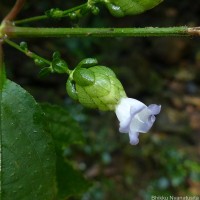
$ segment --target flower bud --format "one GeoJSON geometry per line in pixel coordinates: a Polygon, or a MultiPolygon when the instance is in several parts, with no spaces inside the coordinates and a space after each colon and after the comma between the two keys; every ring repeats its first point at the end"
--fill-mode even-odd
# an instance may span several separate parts
{"type": "Polygon", "coordinates": [[[69,78],[67,82],[67,91],[70,97],[74,99],[76,99],[83,105],[90,108],[97,108],[104,111],[109,110],[115,110],[116,105],[118,104],[121,98],[126,97],[123,87],[113,71],[109,68],[104,66],[95,66],[88,68],[84,68],[78,67],[71,73],[69,78]]]}
{"type": "Polygon", "coordinates": [[[52,63],[52,67],[53,71],[57,72],[58,73],[67,73],[68,71],[68,66],[66,62],[64,60],[60,59],[53,59],[52,63]]]}
{"type": "Polygon", "coordinates": [[[50,18],[61,18],[63,15],[63,11],[57,8],[53,8],[45,12],[45,15],[50,18]]]}

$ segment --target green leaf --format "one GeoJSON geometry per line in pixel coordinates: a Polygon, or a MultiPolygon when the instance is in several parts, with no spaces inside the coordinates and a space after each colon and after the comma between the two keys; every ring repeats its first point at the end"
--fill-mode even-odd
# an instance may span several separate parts
{"type": "Polygon", "coordinates": [[[69,96],[74,100],[78,100],[77,91],[76,93],[75,85],[73,80],[69,80],[71,79],[69,77],[66,84],[66,90],[69,96]]]}
{"type": "Polygon", "coordinates": [[[98,63],[97,59],[93,58],[86,58],[84,59],[78,64],[76,68],[82,68],[80,67],[84,68],[87,68],[97,65],[98,63]]]}
{"type": "Polygon", "coordinates": [[[153,8],[162,2],[164,0],[104,0],[105,3],[111,14],[116,17],[122,17],[128,15],[136,15],[145,12],[145,11],[153,8]]]}
{"type": "Polygon", "coordinates": [[[94,74],[91,70],[83,68],[79,68],[75,69],[75,70],[73,74],[73,78],[75,82],[81,86],[86,86],[93,85],[95,80],[95,78],[94,74]]]}
{"type": "MultiPolygon", "coordinates": [[[[0,93],[3,88],[3,86],[5,82],[6,78],[5,67],[4,63],[1,63],[1,55],[0,56],[0,93]]],[[[0,95],[0,99],[1,101],[1,97],[0,95]]],[[[1,51],[0,53],[1,54],[1,51]]]]}
{"type": "Polygon", "coordinates": [[[55,153],[51,137],[44,131],[43,120],[43,115],[40,108],[31,95],[18,85],[8,80],[5,81],[1,94],[1,105],[0,110],[1,122],[1,131],[0,129],[1,137],[1,173],[1,200],[51,200],[55,199],[56,193],[56,186],[55,175],[56,171],[55,166],[55,153]]]}
{"type": "Polygon", "coordinates": [[[60,156],[60,158],[58,155],[57,162],[57,171],[58,189],[58,195],[59,199],[65,199],[68,197],[73,196],[77,196],[82,194],[88,190],[91,185],[91,183],[85,179],[81,173],[73,168],[73,167],[70,163],[66,161],[60,156]]]}
{"type": "Polygon", "coordinates": [[[44,112],[46,117],[46,121],[48,122],[47,126],[51,132],[52,136],[56,143],[60,146],[64,146],[77,143],[83,143],[84,139],[82,132],[82,130],[77,122],[70,116],[69,112],[63,108],[59,106],[55,105],[45,104],[41,104],[41,106],[44,112]]]}
{"type": "Polygon", "coordinates": [[[63,147],[72,144],[79,144],[84,142],[84,138],[80,127],[78,123],[71,117],[69,113],[65,108],[56,105],[44,104],[40,104],[44,112],[46,117],[46,121],[48,122],[47,127],[50,130],[53,137],[54,141],[57,145],[56,144],[57,162],[56,161],[57,168],[58,198],[63,200],[71,196],[75,196],[80,195],[84,192],[89,188],[90,184],[83,176],[79,171],[75,170],[71,164],[64,159],[63,154],[63,147]]]}

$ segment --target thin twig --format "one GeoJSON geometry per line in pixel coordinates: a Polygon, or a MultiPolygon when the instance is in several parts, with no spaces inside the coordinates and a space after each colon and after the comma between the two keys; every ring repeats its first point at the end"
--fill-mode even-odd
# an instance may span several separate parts
{"type": "Polygon", "coordinates": [[[12,41],[8,39],[4,39],[4,43],[5,42],[11,46],[25,54],[27,56],[33,59],[37,59],[41,60],[45,63],[49,65],[51,65],[51,61],[47,60],[32,52],[30,50],[21,48],[20,45],[19,45],[12,41]]]}
{"type": "Polygon", "coordinates": [[[17,0],[15,4],[11,10],[6,16],[3,21],[13,21],[21,10],[26,0],[17,0]]]}

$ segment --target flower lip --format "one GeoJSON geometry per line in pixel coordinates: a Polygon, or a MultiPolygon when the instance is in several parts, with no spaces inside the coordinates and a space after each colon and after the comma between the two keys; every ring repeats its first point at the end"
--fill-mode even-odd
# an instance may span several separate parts
{"type": "Polygon", "coordinates": [[[152,114],[152,115],[156,115],[160,113],[161,109],[161,105],[152,104],[147,107],[151,110],[152,114]]]}

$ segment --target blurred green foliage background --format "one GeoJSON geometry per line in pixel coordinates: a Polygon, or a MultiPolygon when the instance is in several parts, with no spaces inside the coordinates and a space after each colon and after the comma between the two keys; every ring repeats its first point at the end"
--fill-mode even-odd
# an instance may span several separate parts
{"type": "MultiPolygon", "coordinates": [[[[63,75],[52,75],[43,79],[38,77],[39,70],[30,59],[10,47],[5,46],[5,54],[8,77],[26,89],[40,102],[48,102],[64,106],[78,122],[83,129],[86,142],[82,146],[75,145],[65,148],[65,156],[73,161],[73,165],[82,172],[90,180],[94,182],[90,190],[81,197],[73,197],[69,199],[96,200],[104,200],[113,199],[117,200],[150,199],[151,195],[172,195],[176,196],[193,195],[200,195],[200,60],[200,38],[165,38],[80,38],[38,39],[19,39],[15,42],[26,41],[31,50],[46,58],[51,58],[54,51],[59,51],[71,68],[84,58],[89,57],[94,57],[98,59],[100,64],[112,68],[116,73],[124,86],[128,96],[142,101],[148,104],[156,103],[162,105],[162,110],[153,128],[149,134],[140,135],[140,143],[136,146],[130,146],[127,135],[118,133],[118,122],[114,113],[88,110],[70,99],[66,94],[65,85],[67,77],[63,75]]],[[[125,27],[166,26],[200,26],[200,1],[194,1],[184,0],[180,1],[166,0],[156,8],[140,15],[121,18],[113,18],[104,7],[100,7],[100,12],[99,16],[89,15],[77,21],[71,21],[67,18],[51,21],[41,21],[26,25],[38,26],[75,27],[125,27]]],[[[18,19],[39,15],[51,8],[67,9],[85,2],[80,0],[74,1],[55,0],[49,1],[45,0],[41,1],[28,0],[18,19]]],[[[14,0],[0,0],[0,18],[2,19],[14,3],[14,0]]]]}

